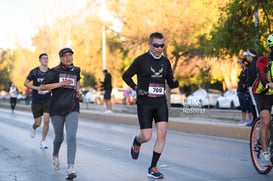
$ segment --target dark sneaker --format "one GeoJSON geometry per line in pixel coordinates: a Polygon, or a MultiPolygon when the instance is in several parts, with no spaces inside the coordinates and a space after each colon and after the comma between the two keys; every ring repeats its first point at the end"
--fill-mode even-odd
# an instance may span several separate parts
{"type": "Polygon", "coordinates": [[[155,167],[151,167],[149,168],[148,169],[148,175],[147,173],[148,177],[149,177],[157,179],[161,179],[164,178],[164,175],[158,171],[159,170],[155,167]]]}
{"type": "Polygon", "coordinates": [[[134,136],[133,139],[133,141],[131,149],[131,155],[132,159],[136,160],[137,159],[138,159],[140,149],[141,145],[142,144],[138,144],[136,141],[136,137],[138,136],[134,136]]]}

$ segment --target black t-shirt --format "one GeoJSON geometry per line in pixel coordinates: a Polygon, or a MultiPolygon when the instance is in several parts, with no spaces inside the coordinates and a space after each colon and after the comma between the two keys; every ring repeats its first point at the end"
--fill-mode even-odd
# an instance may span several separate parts
{"type": "Polygon", "coordinates": [[[246,83],[248,87],[252,86],[254,82],[257,77],[256,62],[257,62],[255,58],[251,63],[250,61],[247,71],[247,78],[246,83]]]}
{"type": "Polygon", "coordinates": [[[247,69],[243,69],[245,70],[242,70],[239,76],[239,79],[237,91],[243,92],[247,92],[247,86],[246,82],[247,78],[247,69]]]}
{"type": "Polygon", "coordinates": [[[127,70],[123,73],[123,79],[133,90],[136,85],[132,79],[133,75],[137,75],[137,80],[138,88],[148,92],[148,95],[144,96],[137,96],[137,104],[152,104],[159,103],[162,101],[166,101],[165,92],[165,81],[167,81],[168,87],[173,88],[178,87],[178,82],[174,83],[174,79],[173,74],[169,60],[163,56],[159,59],[154,59],[151,54],[148,52],[137,57],[127,70]]]}
{"type": "Polygon", "coordinates": [[[68,79],[71,80],[71,84],[68,86],[64,87],[60,87],[52,90],[52,96],[50,108],[50,115],[53,116],[65,116],[70,113],[73,112],[79,112],[79,100],[76,96],[77,83],[80,79],[80,68],[75,66],[66,67],[60,64],[51,70],[48,75],[41,84],[45,84],[56,83],[61,82],[68,79]]]}
{"type": "Polygon", "coordinates": [[[111,74],[107,73],[106,73],[104,78],[104,82],[103,80],[102,85],[104,90],[112,90],[112,79],[111,74]]]}
{"type": "MultiPolygon", "coordinates": [[[[49,69],[45,72],[41,71],[39,67],[35,67],[37,68],[32,69],[29,73],[27,77],[27,80],[32,81],[34,86],[40,86],[45,77],[48,75],[49,71],[49,69]]],[[[45,103],[49,101],[51,97],[51,92],[49,91],[41,91],[33,90],[32,93],[32,104],[40,104],[45,103]]]]}

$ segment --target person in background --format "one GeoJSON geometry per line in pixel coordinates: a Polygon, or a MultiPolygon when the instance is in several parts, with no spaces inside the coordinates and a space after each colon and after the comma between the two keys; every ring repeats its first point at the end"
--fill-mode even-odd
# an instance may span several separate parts
{"type": "Polygon", "coordinates": [[[273,102],[273,71],[272,73],[273,66],[272,62],[273,58],[273,34],[270,34],[267,39],[267,44],[269,51],[269,52],[268,56],[262,56],[258,58],[256,66],[257,68],[257,77],[258,77],[254,83],[253,87],[253,91],[257,106],[259,111],[261,124],[260,133],[260,139],[262,147],[262,151],[261,156],[263,166],[268,167],[272,167],[271,156],[271,150],[268,149],[268,145],[269,141],[268,139],[269,129],[271,122],[271,113],[273,102]]]}
{"type": "Polygon", "coordinates": [[[112,113],[112,104],[111,100],[112,86],[112,77],[110,73],[105,69],[103,71],[104,76],[104,80],[102,81],[100,81],[102,85],[102,87],[104,91],[104,100],[106,108],[105,114],[106,113],[112,113]]]}
{"type": "MultiPolygon", "coordinates": [[[[247,60],[249,63],[247,71],[247,77],[246,84],[248,88],[248,91],[253,89],[252,88],[253,84],[257,77],[256,64],[258,56],[258,55],[254,49],[250,49],[245,52],[244,51],[244,56],[245,54],[247,60]]],[[[253,116],[252,120],[249,120],[246,124],[246,126],[251,126],[256,119],[257,119],[256,110],[256,109],[253,103],[253,100],[251,100],[251,107],[253,116]]]]}
{"type": "Polygon", "coordinates": [[[251,105],[251,99],[248,91],[246,82],[247,78],[247,71],[249,62],[248,62],[246,58],[242,58],[244,59],[239,60],[239,63],[242,69],[242,70],[239,76],[238,88],[237,89],[237,94],[239,101],[241,109],[241,119],[238,124],[239,125],[245,125],[248,123],[248,120],[251,121],[252,122],[253,117],[251,105]],[[247,121],[246,115],[248,114],[248,119],[247,121]]]}
{"type": "Polygon", "coordinates": [[[18,90],[14,83],[12,82],[11,81],[9,91],[10,100],[11,110],[13,114],[17,103],[18,90]]]}
{"type": "Polygon", "coordinates": [[[50,114],[52,123],[54,130],[55,136],[53,144],[53,165],[56,171],[60,169],[59,153],[62,143],[64,139],[64,126],[66,129],[67,155],[67,174],[66,179],[73,180],[77,176],[74,167],[75,160],[76,154],[76,136],[78,127],[79,113],[80,108],[79,99],[82,95],[79,85],[80,78],[80,68],[73,65],[73,50],[70,48],[64,48],[59,51],[60,63],[59,65],[51,69],[47,76],[43,81],[40,87],[41,90],[51,90],[52,94],[50,105],[50,114]]]}
{"type": "Polygon", "coordinates": [[[28,87],[25,91],[25,96],[26,96],[25,100],[25,104],[27,105],[31,105],[30,104],[32,97],[32,90],[29,88],[28,87]]]}
{"type": "Polygon", "coordinates": [[[39,55],[39,61],[40,65],[39,66],[32,69],[29,73],[25,80],[24,84],[27,89],[32,89],[32,99],[31,108],[34,120],[34,122],[31,126],[30,131],[30,136],[31,138],[35,138],[37,128],[40,127],[42,121],[43,119],[43,123],[42,138],[40,144],[40,148],[43,149],[47,149],[48,147],[46,140],[45,142],[48,132],[49,128],[50,112],[50,107],[51,91],[47,90],[43,91],[40,90],[40,86],[45,77],[47,76],[49,72],[48,63],[48,55],[45,53],[43,53],[39,55]]]}
{"type": "Polygon", "coordinates": [[[165,177],[157,168],[157,164],[162,153],[165,144],[168,124],[168,108],[165,93],[165,81],[171,89],[179,86],[178,81],[173,76],[170,61],[166,57],[162,55],[165,46],[164,42],[164,38],[162,34],[158,32],[155,32],[150,35],[148,44],[149,46],[149,51],[137,57],[129,67],[123,74],[122,77],[126,84],[136,91],[137,95],[137,112],[140,129],[140,133],[139,133],[133,137],[132,145],[130,150],[132,159],[137,160],[139,155],[141,144],[148,142],[152,137],[152,131],[153,119],[155,122],[157,137],[153,149],[153,153],[151,163],[148,169],[148,177],[159,179],[165,177]],[[132,78],[135,74],[137,77],[137,85],[132,78]]]}

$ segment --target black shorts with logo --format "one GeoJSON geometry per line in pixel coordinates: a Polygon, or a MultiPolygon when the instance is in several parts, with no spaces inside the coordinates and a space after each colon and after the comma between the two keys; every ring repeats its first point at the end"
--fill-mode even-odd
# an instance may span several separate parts
{"type": "Polygon", "coordinates": [[[161,121],[168,122],[168,107],[166,102],[162,102],[164,103],[156,104],[137,104],[137,111],[140,128],[140,129],[151,128],[152,128],[153,119],[156,122],[154,123],[163,122],[161,121]]]}

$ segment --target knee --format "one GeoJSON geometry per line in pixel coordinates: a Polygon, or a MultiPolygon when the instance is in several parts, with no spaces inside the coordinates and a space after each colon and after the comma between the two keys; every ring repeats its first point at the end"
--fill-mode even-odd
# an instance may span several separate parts
{"type": "Polygon", "coordinates": [[[142,134],[141,138],[141,142],[148,142],[152,137],[152,135],[150,134],[142,134]]]}
{"type": "Polygon", "coordinates": [[[64,138],[63,136],[59,135],[55,135],[55,139],[54,142],[61,144],[63,142],[64,138]]]}
{"type": "Polygon", "coordinates": [[[167,131],[165,130],[158,130],[157,133],[157,138],[161,140],[163,139],[163,141],[166,137],[167,131]]]}
{"type": "Polygon", "coordinates": [[[49,119],[44,119],[44,124],[49,125],[49,119]]]}
{"type": "Polygon", "coordinates": [[[68,143],[72,143],[76,142],[76,137],[77,136],[67,135],[67,141],[68,143]]]}

